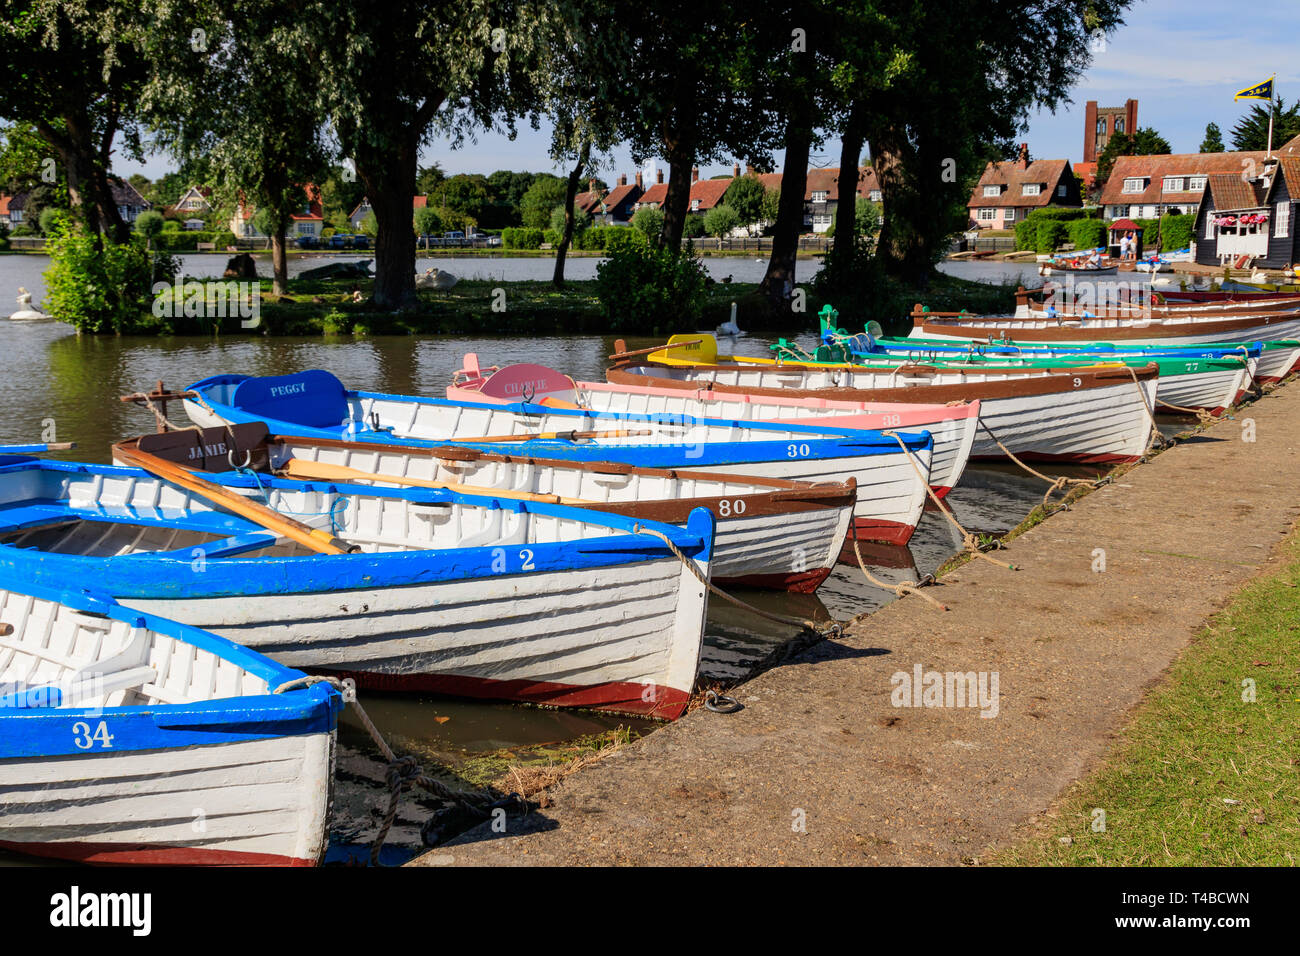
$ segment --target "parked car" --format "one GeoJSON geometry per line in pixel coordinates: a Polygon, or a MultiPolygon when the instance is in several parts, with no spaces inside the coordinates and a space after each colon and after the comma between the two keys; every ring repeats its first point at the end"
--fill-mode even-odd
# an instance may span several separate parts
{"type": "Polygon", "coordinates": [[[316,249],[320,247],[320,240],[313,235],[298,236],[295,240],[295,245],[300,249],[316,249]]]}
{"type": "Polygon", "coordinates": [[[334,249],[345,249],[352,248],[352,235],[337,233],[329,238],[329,248],[334,249]]]}
{"type": "Polygon", "coordinates": [[[371,244],[369,237],[363,234],[357,234],[351,237],[353,242],[353,248],[358,249],[369,249],[371,244]]]}

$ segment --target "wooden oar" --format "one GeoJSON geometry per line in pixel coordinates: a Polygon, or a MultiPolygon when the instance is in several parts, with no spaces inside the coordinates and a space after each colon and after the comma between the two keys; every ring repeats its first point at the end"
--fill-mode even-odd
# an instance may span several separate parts
{"type": "Polygon", "coordinates": [[[609,359],[616,360],[650,354],[663,350],[702,344],[705,340],[699,339],[686,342],[674,342],[643,349],[631,351],[623,351],[610,355],[609,359]]]}
{"type": "Polygon", "coordinates": [[[76,447],[75,442],[55,442],[49,443],[0,445],[0,454],[33,454],[52,451],[70,450],[76,447]]]}
{"type": "Polygon", "coordinates": [[[524,500],[555,504],[582,506],[598,505],[602,503],[585,499],[510,490],[504,490],[453,482],[441,482],[395,475],[370,473],[350,467],[294,458],[290,458],[281,468],[281,472],[285,477],[307,480],[334,480],[343,481],[362,480],[454,491],[467,494],[524,500]]]}
{"type": "Polygon", "coordinates": [[[201,478],[180,466],[151,455],[123,445],[116,448],[115,453],[125,461],[158,477],[187,489],[221,507],[249,519],[282,537],[286,537],[322,554],[342,554],[359,551],[359,547],[346,543],[331,534],[288,517],[219,485],[201,478]]]}
{"type": "Polygon", "coordinates": [[[652,434],[651,430],[610,430],[606,431],[572,431],[526,434],[522,435],[501,435],[466,438],[442,439],[438,440],[452,443],[475,442],[519,442],[535,440],[564,440],[573,441],[598,438],[635,436],[652,434]]]}

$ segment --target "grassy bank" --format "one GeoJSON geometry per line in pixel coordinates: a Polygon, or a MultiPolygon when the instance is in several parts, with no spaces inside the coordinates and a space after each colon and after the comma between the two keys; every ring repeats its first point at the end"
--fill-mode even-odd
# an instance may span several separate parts
{"type": "MultiPolygon", "coordinates": [[[[379,309],[369,299],[374,281],[339,278],[318,280],[292,279],[288,297],[273,296],[269,279],[260,280],[260,324],[246,329],[234,303],[225,309],[196,309],[209,315],[184,315],[183,303],[162,316],[142,315],[132,334],[195,335],[234,335],[524,334],[537,335],[598,334],[663,337],[674,332],[716,327],[729,319],[732,302],[736,303],[738,325],[748,331],[790,335],[817,328],[816,314],[825,303],[812,284],[801,286],[803,311],[774,310],[753,283],[713,282],[707,289],[700,319],[676,328],[669,319],[644,327],[603,316],[595,281],[569,281],[559,290],[546,281],[461,280],[451,291],[419,291],[417,308],[402,313],[379,309]]],[[[873,318],[892,331],[905,333],[910,326],[907,315],[918,300],[935,310],[1008,311],[1014,306],[1014,289],[937,274],[924,292],[889,281],[857,295],[835,299],[842,327],[858,332],[873,318]]],[[[214,280],[207,286],[225,286],[214,280]]]]}
{"type": "Polygon", "coordinates": [[[1300,861],[1300,747],[1296,737],[1300,692],[1296,645],[1300,624],[1294,611],[1300,582],[1300,539],[1294,532],[1281,549],[1278,564],[1243,590],[1190,645],[1136,715],[1108,763],[1074,786],[1033,836],[986,861],[995,865],[1174,865],[1183,866],[1294,865],[1300,861]],[[1104,810],[1104,831],[1094,830],[1097,808],[1104,810]]]}

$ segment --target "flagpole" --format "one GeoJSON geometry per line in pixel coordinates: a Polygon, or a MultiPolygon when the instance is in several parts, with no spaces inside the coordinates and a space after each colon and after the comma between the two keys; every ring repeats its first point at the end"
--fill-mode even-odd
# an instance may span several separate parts
{"type": "Polygon", "coordinates": [[[1270,94],[1270,115],[1268,135],[1268,140],[1267,159],[1271,159],[1271,153],[1273,132],[1274,120],[1274,103],[1273,96],[1270,94]]]}

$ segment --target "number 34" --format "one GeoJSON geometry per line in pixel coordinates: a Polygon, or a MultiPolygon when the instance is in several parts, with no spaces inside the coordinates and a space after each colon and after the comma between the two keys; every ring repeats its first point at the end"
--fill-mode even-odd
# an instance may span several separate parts
{"type": "Polygon", "coordinates": [[[112,749],[113,736],[109,733],[106,721],[100,721],[93,732],[88,724],[84,722],[78,722],[73,725],[74,743],[77,748],[84,750],[94,749],[97,745],[100,749],[112,749]]]}

